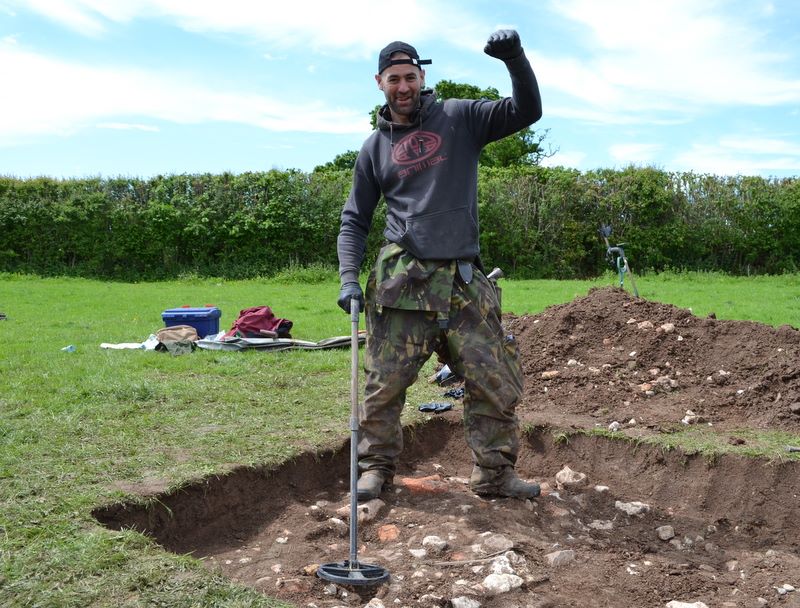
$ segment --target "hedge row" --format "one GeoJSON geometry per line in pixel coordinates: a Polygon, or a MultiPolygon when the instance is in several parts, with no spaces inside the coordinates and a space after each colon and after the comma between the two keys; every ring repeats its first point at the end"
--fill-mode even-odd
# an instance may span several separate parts
{"type": "MultiPolygon", "coordinates": [[[[131,280],[170,278],[184,273],[239,278],[270,275],[291,265],[336,265],[336,241],[341,207],[350,188],[351,172],[270,171],[257,173],[158,176],[150,179],[0,179],[0,271],[74,275],[131,280]]],[[[765,179],[757,177],[721,177],[636,168],[583,172],[561,168],[482,169],[480,172],[481,248],[485,266],[501,266],[508,275],[520,278],[587,278],[607,270],[605,247],[597,232],[602,223],[613,226],[612,245],[622,241],[636,271],[674,269],[714,270],[735,274],[796,272],[800,266],[800,179],[765,179]]],[[[382,241],[383,215],[379,210],[369,244],[368,259],[372,259],[382,241]]]]}

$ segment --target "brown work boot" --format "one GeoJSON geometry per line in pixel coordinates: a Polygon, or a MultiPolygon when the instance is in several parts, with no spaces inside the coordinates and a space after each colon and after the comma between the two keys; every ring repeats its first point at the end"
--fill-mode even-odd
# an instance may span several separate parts
{"type": "Polygon", "coordinates": [[[528,482],[521,480],[510,466],[499,470],[483,469],[477,466],[473,470],[469,486],[477,495],[485,497],[507,497],[523,499],[537,498],[541,492],[539,484],[534,482],[528,482]]]}
{"type": "Polygon", "coordinates": [[[361,474],[357,482],[357,500],[360,502],[365,502],[378,497],[383,489],[392,484],[392,477],[378,470],[367,470],[361,474]]]}

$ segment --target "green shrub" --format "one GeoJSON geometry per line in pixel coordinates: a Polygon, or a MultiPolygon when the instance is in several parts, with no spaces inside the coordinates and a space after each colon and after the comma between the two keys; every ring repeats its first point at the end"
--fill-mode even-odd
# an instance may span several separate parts
{"type": "MultiPolygon", "coordinates": [[[[157,176],[153,178],[20,179],[0,178],[0,271],[135,280],[165,279],[191,273],[199,277],[249,278],[282,275],[288,280],[314,280],[337,267],[336,243],[341,209],[351,187],[352,171],[334,169],[307,174],[296,170],[261,172],[157,176]]],[[[487,268],[499,266],[513,278],[592,278],[609,269],[604,244],[597,231],[602,224],[612,225],[611,245],[623,243],[632,267],[637,271],[686,270],[720,271],[733,274],[774,274],[796,271],[800,265],[800,180],[670,173],[649,167],[629,167],[619,170],[602,169],[582,173],[572,169],[535,167],[481,168],[479,176],[479,205],[482,261],[487,268]]],[[[385,202],[379,204],[367,244],[365,268],[370,266],[384,240],[385,202]]]]}

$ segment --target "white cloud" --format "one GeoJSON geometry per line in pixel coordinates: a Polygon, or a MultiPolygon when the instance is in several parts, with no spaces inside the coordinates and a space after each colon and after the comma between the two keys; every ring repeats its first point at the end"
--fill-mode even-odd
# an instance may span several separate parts
{"type": "Polygon", "coordinates": [[[244,36],[267,43],[277,50],[302,48],[322,52],[335,52],[354,57],[372,56],[375,49],[383,46],[388,38],[412,38],[418,41],[433,39],[447,39],[461,47],[469,40],[478,40],[482,49],[485,32],[480,27],[481,37],[474,37],[476,19],[472,19],[464,3],[450,0],[431,3],[424,0],[405,0],[402,7],[403,17],[387,22],[383,16],[396,13],[399,9],[394,0],[348,0],[345,4],[323,0],[295,0],[291,2],[265,2],[258,0],[231,0],[221,3],[215,0],[71,0],[8,0],[25,10],[32,10],[67,27],[89,36],[99,36],[112,25],[139,18],[160,19],[174,23],[186,31],[202,33],[210,32],[244,36]]]}
{"type": "Polygon", "coordinates": [[[548,84],[589,104],[621,112],[648,109],[683,113],[689,111],[696,105],[774,105],[800,102],[800,80],[796,68],[796,58],[769,51],[771,44],[770,33],[760,28],[744,3],[722,4],[715,0],[674,0],[658,3],[623,0],[596,2],[592,0],[554,0],[552,6],[557,13],[583,26],[588,33],[582,39],[589,53],[589,59],[565,58],[550,58],[548,84]]]}
{"type": "Polygon", "coordinates": [[[741,151],[753,154],[790,155],[800,157],[800,144],[773,138],[761,138],[750,136],[735,137],[731,136],[720,139],[720,146],[733,151],[741,151]]]}
{"type": "Polygon", "coordinates": [[[181,76],[165,72],[159,73],[121,66],[112,68],[95,67],[65,61],[20,49],[17,45],[0,45],[0,79],[6,91],[14,91],[13,95],[0,95],[0,143],[7,144],[27,135],[44,134],[69,134],[98,122],[140,124],[125,119],[140,117],[179,123],[196,123],[216,121],[246,124],[277,131],[302,131],[322,133],[363,133],[368,130],[367,118],[360,112],[329,107],[321,101],[301,104],[291,103],[244,91],[219,91],[181,76]]]}
{"type": "Polygon", "coordinates": [[[567,151],[559,150],[555,155],[542,160],[541,164],[548,167],[563,166],[565,167],[580,168],[585,161],[587,156],[585,153],[578,151],[567,151]]]}
{"type": "Polygon", "coordinates": [[[659,144],[626,143],[628,144],[614,144],[609,147],[609,153],[612,158],[622,163],[646,163],[655,159],[657,152],[663,147],[659,144]]]}
{"type": "Polygon", "coordinates": [[[150,125],[115,122],[98,123],[96,128],[116,130],[129,130],[151,132],[158,132],[161,130],[156,126],[150,125]]]}
{"type": "Polygon", "coordinates": [[[96,9],[90,6],[90,2],[62,0],[28,0],[21,8],[38,12],[50,19],[61,23],[67,27],[78,31],[88,36],[99,36],[105,29],[103,22],[94,14],[96,9]]]}
{"type": "Polygon", "coordinates": [[[532,61],[536,67],[537,79],[543,83],[549,88],[555,88],[567,94],[592,106],[598,106],[611,108],[616,107],[624,101],[622,97],[623,91],[606,79],[589,65],[575,58],[552,58],[537,54],[532,57],[532,61]]]}
{"type": "Polygon", "coordinates": [[[721,138],[717,143],[695,143],[687,150],[677,155],[670,164],[678,169],[702,173],[709,173],[721,175],[773,175],[784,172],[797,174],[800,170],[800,145],[777,139],[759,139],[746,135],[736,137],[732,136],[721,138]]]}
{"type": "Polygon", "coordinates": [[[689,121],[689,118],[681,115],[673,116],[662,116],[651,109],[643,108],[637,111],[630,110],[622,112],[590,106],[577,104],[565,104],[556,102],[547,104],[546,115],[551,118],[561,118],[573,121],[578,121],[602,126],[621,125],[633,125],[644,124],[660,126],[667,126],[683,124],[689,121]]]}

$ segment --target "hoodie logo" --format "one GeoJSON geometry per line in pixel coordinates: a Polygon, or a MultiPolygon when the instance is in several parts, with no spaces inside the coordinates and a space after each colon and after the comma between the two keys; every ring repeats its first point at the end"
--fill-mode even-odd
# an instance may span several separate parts
{"type": "Polygon", "coordinates": [[[439,149],[442,143],[441,138],[438,134],[427,131],[418,131],[409,134],[394,145],[392,152],[392,158],[395,163],[401,165],[409,165],[421,162],[433,156],[439,149]]]}

